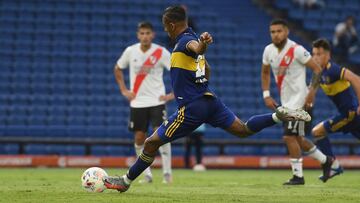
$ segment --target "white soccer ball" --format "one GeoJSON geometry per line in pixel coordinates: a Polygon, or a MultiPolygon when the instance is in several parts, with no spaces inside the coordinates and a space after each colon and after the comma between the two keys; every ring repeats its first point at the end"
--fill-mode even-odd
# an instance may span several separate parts
{"type": "Polygon", "coordinates": [[[91,192],[95,192],[99,193],[104,191],[106,188],[104,184],[102,179],[104,176],[108,176],[108,174],[102,169],[98,167],[91,167],[84,171],[84,172],[81,177],[82,185],[82,186],[86,191],[91,192]]]}

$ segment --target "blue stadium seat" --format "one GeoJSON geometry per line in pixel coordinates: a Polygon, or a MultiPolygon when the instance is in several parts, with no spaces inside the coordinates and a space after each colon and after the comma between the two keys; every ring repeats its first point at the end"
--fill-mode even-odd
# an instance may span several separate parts
{"type": "Polygon", "coordinates": [[[287,150],[285,146],[264,146],[263,148],[262,146],[261,153],[263,155],[285,155],[287,154],[287,150]]]}
{"type": "Polygon", "coordinates": [[[19,145],[17,144],[0,144],[0,154],[5,154],[9,155],[12,154],[10,155],[18,154],[19,152],[19,145]]]}
{"type": "Polygon", "coordinates": [[[203,147],[203,155],[208,156],[215,156],[220,155],[220,150],[218,146],[207,146],[203,147]]]}
{"type": "Polygon", "coordinates": [[[175,156],[183,156],[185,152],[185,150],[183,146],[172,146],[171,151],[172,149],[172,155],[175,156]]]}
{"type": "Polygon", "coordinates": [[[69,137],[73,137],[77,138],[88,137],[87,132],[87,126],[83,126],[79,125],[78,126],[72,125],[73,126],[69,126],[66,128],[66,132],[69,137]]]}
{"type": "Polygon", "coordinates": [[[350,146],[335,146],[337,147],[332,147],[333,153],[336,155],[349,155],[350,150],[349,147],[350,146]]]}
{"type": "Polygon", "coordinates": [[[236,146],[226,146],[224,149],[224,153],[227,155],[256,155],[260,154],[260,147],[256,146],[243,146],[240,145],[236,146]]]}
{"type": "Polygon", "coordinates": [[[42,155],[47,153],[46,150],[46,145],[44,144],[27,144],[24,148],[24,150],[25,154],[38,155],[42,155]]]}
{"type": "Polygon", "coordinates": [[[28,123],[32,125],[29,125],[27,129],[30,131],[27,134],[27,136],[38,137],[45,137],[50,135],[47,133],[48,129],[46,128],[48,128],[45,121],[45,125],[44,123],[36,123],[30,122],[28,123]]]}
{"type": "Polygon", "coordinates": [[[81,156],[85,155],[85,146],[81,145],[69,145],[66,147],[66,151],[67,155],[72,155],[81,156]]]}

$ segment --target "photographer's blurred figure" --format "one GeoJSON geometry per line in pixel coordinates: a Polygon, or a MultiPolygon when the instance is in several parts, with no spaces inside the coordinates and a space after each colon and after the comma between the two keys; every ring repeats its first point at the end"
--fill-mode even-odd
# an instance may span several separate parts
{"type": "Polygon", "coordinates": [[[352,16],[348,16],[345,20],[344,22],[341,22],[336,25],[335,30],[333,41],[334,51],[339,57],[339,62],[345,62],[348,60],[348,56],[352,54],[357,50],[358,46],[358,38],[355,26],[355,18],[352,16]]]}

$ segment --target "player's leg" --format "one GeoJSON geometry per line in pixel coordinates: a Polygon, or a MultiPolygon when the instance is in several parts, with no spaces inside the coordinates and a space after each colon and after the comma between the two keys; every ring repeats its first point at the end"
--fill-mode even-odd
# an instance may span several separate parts
{"type": "MultiPolygon", "coordinates": [[[[144,143],[146,138],[146,133],[148,129],[150,117],[149,112],[149,108],[131,108],[130,111],[130,115],[129,130],[134,132],[134,146],[137,157],[142,153],[144,147],[144,143]]],[[[143,180],[140,180],[141,183],[151,183],[152,181],[152,175],[150,167],[144,171],[144,175],[145,175],[143,180]]]]}
{"type": "MultiPolygon", "coordinates": [[[[335,157],[334,153],[333,153],[331,144],[327,133],[331,133],[331,127],[333,122],[342,120],[342,116],[336,116],[334,117],[318,124],[312,129],[312,133],[316,141],[317,146],[325,155],[333,157],[334,160],[331,167],[331,171],[329,176],[328,178],[331,178],[337,175],[339,175],[343,173],[343,169],[340,164],[338,160],[335,157]],[[332,122],[329,121],[332,120],[332,122]]],[[[322,175],[318,178],[324,182],[328,181],[326,180],[328,179],[324,176],[322,175]]]]}
{"type": "MultiPolygon", "coordinates": [[[[181,107],[179,110],[169,117],[169,119],[162,124],[160,126],[153,134],[153,135],[146,139],[143,152],[137,159],[135,163],[131,166],[126,175],[119,177],[114,177],[108,176],[103,179],[105,186],[109,189],[115,189],[121,192],[127,191],[130,186],[131,182],[135,180],[145,169],[151,165],[158,150],[160,146],[167,143],[185,136],[188,135],[199,126],[202,124],[202,120],[198,119],[198,115],[191,116],[192,110],[190,107],[188,112],[186,112],[189,116],[185,114],[185,107],[181,107]]],[[[204,106],[202,107],[205,109],[208,107],[204,106]]]]}
{"type": "MultiPolygon", "coordinates": [[[[314,145],[314,143],[308,139],[302,136],[298,136],[297,138],[297,142],[299,143],[301,148],[306,155],[311,157],[316,160],[317,160],[322,164],[324,164],[326,162],[326,158],[327,156],[318,149],[316,145],[314,145]]],[[[330,155],[329,157],[331,157],[330,155]]]]}
{"type": "Polygon", "coordinates": [[[127,191],[130,186],[131,183],[147,168],[151,165],[153,161],[160,146],[164,144],[164,143],[159,137],[157,133],[157,131],[155,131],[152,136],[146,139],[143,152],[138,157],[136,161],[130,168],[126,174],[120,177],[116,176],[108,176],[103,178],[104,183],[107,188],[110,189],[114,189],[123,192],[127,191]]]}
{"type": "Polygon", "coordinates": [[[202,164],[202,160],[203,152],[202,153],[203,145],[203,139],[204,133],[202,132],[198,132],[194,131],[192,135],[195,149],[195,159],[196,163],[193,168],[194,171],[205,171],[206,169],[206,167],[202,164]]]}
{"type": "Polygon", "coordinates": [[[202,164],[202,159],[203,153],[202,155],[203,141],[203,132],[196,132],[192,135],[194,135],[194,142],[195,150],[196,164],[202,164]]]}
{"type": "Polygon", "coordinates": [[[306,123],[303,121],[290,121],[284,123],[284,132],[285,136],[283,138],[287,146],[289,152],[290,160],[291,165],[293,174],[293,178],[284,183],[286,185],[295,185],[304,184],[303,172],[302,157],[301,151],[302,150],[310,156],[317,160],[322,164],[323,172],[326,176],[324,177],[329,177],[332,161],[332,157],[327,157],[316,148],[313,143],[305,138],[306,127],[310,127],[311,123],[306,123]]]}
{"type": "MultiPolygon", "coordinates": [[[[136,152],[137,157],[140,156],[144,148],[144,144],[146,137],[146,133],[142,131],[135,131],[135,144],[134,144],[136,152]]],[[[152,173],[150,167],[148,167],[144,172],[144,178],[138,182],[142,183],[152,183],[153,178],[152,173]]]]}
{"type": "Polygon", "coordinates": [[[297,141],[296,136],[289,132],[288,128],[289,128],[290,125],[290,131],[292,128],[293,122],[289,121],[284,123],[284,134],[283,139],[287,147],[289,153],[290,163],[292,170],[293,177],[283,184],[286,185],[301,185],[305,184],[304,178],[303,175],[303,160],[301,154],[301,149],[298,142],[297,141]]]}
{"type": "Polygon", "coordinates": [[[188,136],[185,139],[185,144],[184,142],[185,148],[184,158],[185,168],[190,168],[191,163],[190,162],[191,158],[191,154],[192,138],[192,134],[188,136]]]}
{"type": "Polygon", "coordinates": [[[245,123],[238,118],[236,117],[233,122],[229,127],[223,129],[225,129],[230,133],[239,137],[244,138],[254,134],[268,127],[270,127],[276,124],[285,121],[289,118],[279,116],[278,113],[267,113],[269,114],[265,114],[253,116],[245,123]]]}
{"type": "Polygon", "coordinates": [[[256,133],[260,131],[265,128],[272,126],[283,121],[294,120],[304,120],[308,121],[312,119],[307,112],[301,109],[293,110],[289,109],[285,107],[278,107],[275,113],[270,113],[252,116],[249,120],[245,123],[235,116],[233,112],[228,109],[218,98],[215,98],[212,103],[212,109],[216,110],[208,121],[208,123],[215,127],[220,127],[224,129],[228,132],[238,137],[243,138],[247,137],[256,133]]]}
{"type": "Polygon", "coordinates": [[[322,122],[318,124],[312,129],[312,134],[316,142],[316,144],[321,151],[325,154],[329,156],[335,157],[333,152],[332,149],[330,141],[327,135],[327,132],[324,125],[324,122],[322,122]]]}
{"type": "Polygon", "coordinates": [[[328,178],[330,176],[331,166],[334,160],[331,156],[327,156],[318,149],[317,148],[313,143],[313,142],[306,138],[305,135],[306,134],[310,133],[311,129],[311,122],[298,121],[294,126],[293,132],[297,132],[298,136],[296,136],[297,141],[305,155],[309,156],[318,161],[319,161],[322,167],[323,171],[323,175],[325,174],[327,175],[323,176],[328,178]]]}
{"type": "MultiPolygon", "coordinates": [[[[163,183],[170,183],[172,182],[172,178],[171,157],[171,144],[169,143],[163,144],[165,145],[160,146],[159,150],[161,157],[162,161],[163,177],[163,183]]],[[[150,108],[150,118],[154,131],[157,130],[160,125],[166,120],[167,116],[165,105],[161,105],[150,108]]]]}

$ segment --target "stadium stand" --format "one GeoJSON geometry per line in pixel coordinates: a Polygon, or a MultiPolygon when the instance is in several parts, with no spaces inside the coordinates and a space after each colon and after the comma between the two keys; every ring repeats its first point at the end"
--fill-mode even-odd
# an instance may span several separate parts
{"type": "MultiPolygon", "coordinates": [[[[149,20],[154,24],[157,32],[156,42],[166,46],[167,40],[160,21],[162,10],[172,3],[179,3],[179,1],[146,0],[79,0],[75,1],[67,0],[2,0],[0,4],[0,90],[0,137],[20,137],[92,139],[132,139],[132,134],[127,130],[128,114],[128,103],[120,94],[113,76],[113,67],[120,53],[126,46],[136,42],[136,24],[142,20],[149,20]]],[[[268,24],[271,18],[249,1],[238,1],[219,6],[220,2],[213,0],[202,2],[186,0],[181,2],[186,4],[200,31],[210,31],[214,36],[215,43],[209,50],[207,57],[212,66],[213,74],[211,85],[215,91],[230,108],[245,120],[254,114],[269,112],[262,100],[260,80],[261,55],[264,47],[270,40],[268,33],[268,24]]],[[[25,143],[24,149],[16,143],[5,143],[0,145],[0,154],[43,154],[82,155],[87,154],[87,149],[81,144],[53,144],[25,143]]],[[[244,147],[226,146],[222,149],[212,145],[204,148],[204,155],[228,154],[259,155],[267,154],[286,155],[284,146],[248,146],[244,147]]],[[[304,28],[309,29],[321,27],[325,34],[329,34],[330,26],[319,19],[315,21],[305,20],[321,16],[310,11],[302,13],[287,1],[277,0],[276,5],[286,9],[292,9],[292,18],[304,19],[304,28]],[[321,26],[311,24],[317,21],[321,26]]],[[[91,155],[135,155],[130,145],[98,145],[91,146],[91,155]]],[[[315,123],[335,113],[334,108],[321,92],[320,94],[315,111],[315,123]]],[[[269,139],[280,140],[282,135],[281,125],[264,130],[258,135],[248,139],[253,140],[269,139]]],[[[206,139],[237,139],[221,130],[207,127],[206,139]]],[[[182,155],[183,149],[178,146],[173,148],[173,154],[182,155]]],[[[349,153],[349,146],[344,146],[338,151],[342,154],[349,153]]],[[[176,109],[173,101],[168,108],[169,114],[176,109]]],[[[165,83],[170,84],[169,75],[165,75],[165,83]]],[[[342,18],[342,11],[337,11],[337,17],[342,18]]],[[[333,17],[332,23],[339,19],[333,17]]],[[[332,5],[333,10],[340,9],[332,5]]],[[[334,136],[335,139],[343,136],[334,136]]],[[[357,147],[355,152],[360,153],[357,147]]],[[[277,91],[274,86],[273,93],[277,91]]],[[[301,39],[291,36],[297,40],[301,39]]]]}
{"type": "MultiPolygon", "coordinates": [[[[301,23],[304,29],[305,29],[309,32],[313,32],[319,37],[324,37],[331,41],[332,41],[334,35],[335,27],[338,23],[342,21],[348,16],[357,16],[360,8],[360,2],[357,0],[324,0],[325,5],[323,8],[313,9],[304,9],[300,7],[291,1],[283,0],[276,0],[275,5],[277,8],[285,10],[290,18],[301,23]]],[[[360,64],[360,53],[359,51],[349,56],[349,63],[360,64]]],[[[356,29],[359,34],[360,29],[360,25],[356,23],[356,29]]]]}

